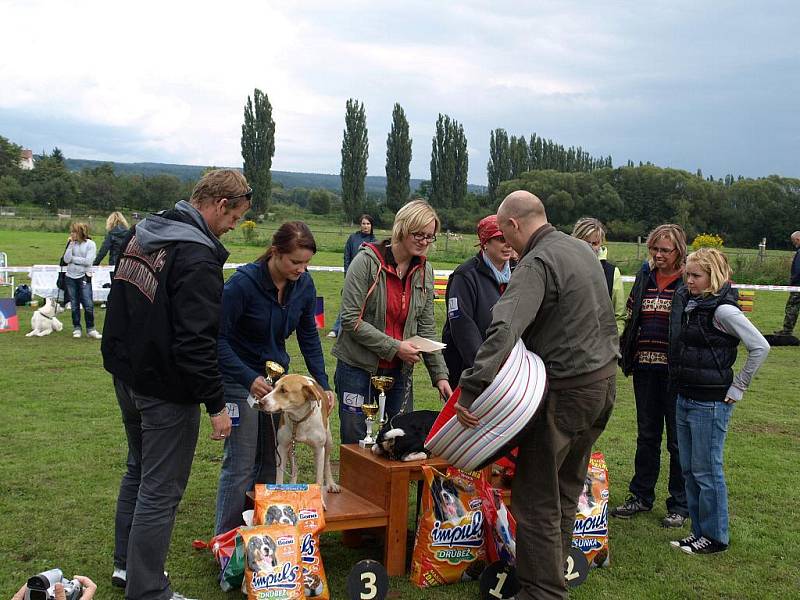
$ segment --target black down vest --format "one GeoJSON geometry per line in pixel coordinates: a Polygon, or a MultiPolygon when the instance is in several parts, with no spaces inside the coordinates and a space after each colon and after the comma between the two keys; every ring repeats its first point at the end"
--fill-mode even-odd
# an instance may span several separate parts
{"type": "MultiPolygon", "coordinates": [[[[718,295],[710,295],[699,300],[692,310],[684,310],[682,317],[682,325],[680,333],[677,372],[678,392],[683,396],[699,401],[723,401],[733,380],[733,372],[732,368],[737,356],[738,338],[727,334],[716,328],[713,323],[714,313],[717,307],[723,304],[737,305],[735,291],[726,283],[718,295]]],[[[681,293],[688,296],[688,291],[684,288],[681,293]]]]}

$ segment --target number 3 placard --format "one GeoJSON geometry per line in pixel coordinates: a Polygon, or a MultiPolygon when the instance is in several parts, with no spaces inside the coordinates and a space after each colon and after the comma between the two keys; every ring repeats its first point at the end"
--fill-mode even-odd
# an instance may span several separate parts
{"type": "Polygon", "coordinates": [[[388,576],[386,570],[382,564],[372,560],[362,560],[355,565],[351,570],[347,578],[346,586],[349,600],[385,600],[388,590],[388,576]]]}

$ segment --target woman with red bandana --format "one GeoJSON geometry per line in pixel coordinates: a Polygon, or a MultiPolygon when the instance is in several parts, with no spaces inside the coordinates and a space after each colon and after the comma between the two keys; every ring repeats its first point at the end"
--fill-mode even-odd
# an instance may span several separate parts
{"type": "Polygon", "coordinates": [[[510,281],[512,249],[498,228],[496,215],[490,215],[479,221],[477,230],[480,251],[457,268],[449,278],[446,292],[447,318],[442,334],[442,341],[448,346],[442,351],[448,368],[451,387],[456,386],[464,369],[471,367],[478,349],[485,339],[487,330],[492,320],[492,308],[510,281]]]}

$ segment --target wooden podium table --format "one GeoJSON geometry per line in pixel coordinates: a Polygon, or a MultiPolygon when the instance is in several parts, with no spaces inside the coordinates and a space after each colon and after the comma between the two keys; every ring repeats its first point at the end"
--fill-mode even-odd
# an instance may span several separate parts
{"type": "Polygon", "coordinates": [[[405,575],[406,545],[408,522],[409,490],[409,482],[423,479],[422,466],[429,465],[443,472],[449,464],[442,459],[435,457],[425,460],[405,462],[389,460],[375,455],[368,449],[363,449],[357,444],[340,445],[340,473],[339,478],[341,485],[369,502],[383,509],[386,513],[384,560],[387,571],[390,576],[405,575]]]}

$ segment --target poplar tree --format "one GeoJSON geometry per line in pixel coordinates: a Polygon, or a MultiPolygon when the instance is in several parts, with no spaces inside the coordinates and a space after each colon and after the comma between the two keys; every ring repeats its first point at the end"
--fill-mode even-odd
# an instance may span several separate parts
{"type": "Polygon", "coordinates": [[[490,159],[487,165],[488,193],[490,199],[493,204],[496,200],[497,189],[500,183],[511,178],[511,161],[509,149],[509,141],[508,136],[505,130],[500,127],[490,132],[490,159]]]}
{"type": "Polygon", "coordinates": [[[244,123],[242,124],[241,149],[245,177],[253,190],[252,209],[256,213],[269,210],[271,194],[271,165],[275,150],[274,136],[275,132],[275,123],[272,117],[272,108],[267,95],[255,87],[253,100],[249,95],[244,110],[244,123]]]}
{"type": "Polygon", "coordinates": [[[362,210],[365,202],[365,180],[367,173],[368,145],[368,134],[364,104],[352,98],[346,102],[345,125],[341,154],[342,158],[340,174],[342,189],[342,202],[345,216],[354,220],[362,210]]]}
{"type": "Polygon", "coordinates": [[[448,116],[440,114],[436,126],[436,133],[432,141],[432,150],[430,167],[431,171],[431,186],[430,199],[431,205],[437,208],[457,208],[463,206],[466,197],[468,169],[468,163],[467,142],[462,125],[448,116]]]}
{"type": "Polygon", "coordinates": [[[386,169],[386,201],[388,208],[395,212],[408,200],[410,193],[410,164],[412,157],[412,141],[409,135],[409,125],[402,107],[397,102],[393,108],[391,129],[387,137],[386,169]]]}

